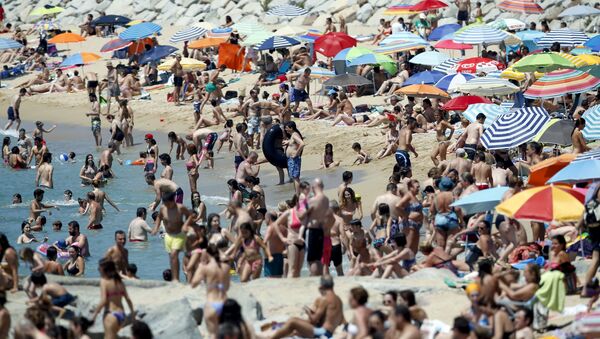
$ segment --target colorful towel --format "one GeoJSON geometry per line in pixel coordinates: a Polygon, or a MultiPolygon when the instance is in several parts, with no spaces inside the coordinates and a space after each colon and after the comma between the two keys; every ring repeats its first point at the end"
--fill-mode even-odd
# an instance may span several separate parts
{"type": "Polygon", "coordinates": [[[564,280],[565,275],[559,271],[548,271],[541,276],[540,287],[535,295],[542,304],[547,308],[554,311],[563,312],[566,295],[566,289],[564,280]]]}
{"type": "MultiPolygon", "coordinates": [[[[245,54],[245,51],[241,51],[238,55],[238,53],[241,47],[238,45],[227,43],[221,43],[219,47],[218,66],[224,65],[228,68],[234,70],[241,71],[245,54]]],[[[249,64],[247,64],[245,71],[250,71],[251,69],[249,64]]]]}

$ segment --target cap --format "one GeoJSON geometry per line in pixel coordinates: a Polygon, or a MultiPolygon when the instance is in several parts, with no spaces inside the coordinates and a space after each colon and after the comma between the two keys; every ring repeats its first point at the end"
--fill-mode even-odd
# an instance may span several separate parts
{"type": "Polygon", "coordinates": [[[419,18],[422,19],[426,19],[426,15],[424,13],[420,13],[419,18]]]}
{"type": "Polygon", "coordinates": [[[153,134],[147,133],[149,134],[145,134],[145,139],[153,139],[153,134]]]}
{"type": "Polygon", "coordinates": [[[336,94],[337,92],[337,90],[335,89],[330,89],[327,94],[329,96],[333,94],[336,94]]]}
{"type": "Polygon", "coordinates": [[[417,104],[417,106],[416,104],[413,108],[413,110],[417,112],[421,112],[423,111],[423,107],[422,106],[417,104]]]}

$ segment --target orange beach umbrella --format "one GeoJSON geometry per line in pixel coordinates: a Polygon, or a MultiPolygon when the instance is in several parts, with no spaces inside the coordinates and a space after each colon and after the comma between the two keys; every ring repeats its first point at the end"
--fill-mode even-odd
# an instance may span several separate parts
{"type": "Polygon", "coordinates": [[[63,34],[59,34],[48,40],[48,42],[53,44],[66,43],[70,43],[81,42],[86,40],[85,38],[78,34],[72,33],[61,33],[63,34]]]}

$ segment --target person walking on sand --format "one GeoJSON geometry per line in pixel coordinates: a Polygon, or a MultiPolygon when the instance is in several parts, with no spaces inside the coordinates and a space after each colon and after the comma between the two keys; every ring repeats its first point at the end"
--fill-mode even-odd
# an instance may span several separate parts
{"type": "Polygon", "coordinates": [[[457,5],[458,9],[457,19],[458,23],[462,26],[470,24],[469,23],[469,19],[471,8],[471,4],[470,0],[455,0],[455,4],[457,5]]]}
{"type": "Polygon", "coordinates": [[[173,95],[173,99],[176,106],[180,106],[180,99],[181,91],[183,84],[183,74],[184,76],[183,68],[180,62],[182,58],[180,54],[177,54],[174,62],[170,70],[173,75],[173,82],[174,88],[173,95]]]}
{"type": "Polygon", "coordinates": [[[288,168],[288,173],[292,181],[293,179],[296,194],[300,195],[300,183],[301,161],[302,153],[305,146],[303,139],[303,137],[297,128],[295,122],[291,121],[284,124],[284,130],[288,140],[283,141],[282,145],[286,147],[286,152],[288,168]]]}
{"type": "Polygon", "coordinates": [[[294,114],[298,112],[300,102],[306,102],[308,106],[309,110],[309,115],[313,115],[314,111],[311,100],[309,95],[310,91],[311,70],[308,66],[301,75],[297,77],[292,93],[295,104],[293,110],[294,114]]]}
{"type": "Polygon", "coordinates": [[[107,114],[110,114],[111,100],[114,97],[117,102],[119,101],[120,91],[118,76],[118,71],[113,65],[111,61],[106,62],[107,72],[106,78],[107,80],[107,114]]]}
{"type": "Polygon", "coordinates": [[[7,130],[12,126],[12,124],[16,122],[15,130],[18,131],[20,127],[21,122],[20,115],[20,107],[22,98],[27,92],[26,88],[21,88],[18,94],[12,97],[11,103],[7,110],[8,119],[8,123],[6,124],[4,129],[7,130]]]}
{"type": "Polygon", "coordinates": [[[412,144],[412,135],[417,123],[413,117],[408,117],[406,126],[402,128],[399,134],[398,147],[396,151],[395,156],[397,163],[401,170],[403,168],[411,169],[411,164],[410,157],[408,151],[412,152],[418,158],[418,154],[412,144]]]}

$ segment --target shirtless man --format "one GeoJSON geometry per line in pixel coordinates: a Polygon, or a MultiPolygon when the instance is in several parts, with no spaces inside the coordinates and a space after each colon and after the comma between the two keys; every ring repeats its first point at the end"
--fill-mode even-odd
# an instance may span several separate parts
{"type": "Polygon", "coordinates": [[[573,145],[573,154],[577,154],[586,152],[590,150],[586,143],[584,138],[582,132],[585,127],[586,122],[584,118],[580,118],[575,121],[575,127],[572,133],[571,137],[573,145]]]}
{"type": "Polygon", "coordinates": [[[54,208],[58,210],[60,209],[56,206],[42,203],[45,191],[39,188],[34,190],[33,194],[34,198],[30,205],[30,209],[29,220],[32,225],[32,230],[37,231],[41,231],[41,223],[40,218],[42,213],[47,211],[51,215],[49,209],[54,208]]]}
{"type": "Polygon", "coordinates": [[[237,170],[235,179],[241,184],[248,186],[248,184],[245,179],[248,176],[257,177],[259,173],[260,169],[260,165],[257,164],[258,156],[256,152],[252,151],[245,160],[240,163],[237,170]]]}
{"type": "Polygon", "coordinates": [[[15,130],[18,131],[21,123],[20,114],[20,106],[22,97],[28,92],[25,88],[21,88],[17,94],[11,99],[11,103],[7,110],[8,119],[8,123],[6,124],[4,129],[7,130],[11,127],[14,122],[16,121],[15,130]]]}
{"type": "Polygon", "coordinates": [[[410,309],[405,305],[397,305],[394,311],[394,315],[389,318],[391,324],[390,328],[386,331],[384,339],[420,339],[421,335],[418,328],[412,324],[412,319],[410,309]]]}
{"type": "Polygon", "coordinates": [[[254,222],[251,216],[243,207],[242,203],[238,201],[233,201],[228,204],[227,211],[232,218],[230,226],[229,232],[236,235],[239,233],[239,228],[242,224],[247,223],[253,224],[254,222]]]}
{"type": "Polygon", "coordinates": [[[85,80],[87,90],[89,94],[94,94],[98,96],[100,95],[100,92],[96,93],[98,89],[98,74],[95,72],[90,71],[85,73],[84,78],[84,82],[85,80]]]}
{"type": "Polygon", "coordinates": [[[121,230],[117,230],[114,235],[115,245],[109,248],[105,254],[103,258],[113,261],[115,264],[118,272],[122,275],[127,275],[128,265],[129,267],[128,255],[128,251],[125,247],[126,241],[126,237],[125,232],[121,230]]]}
{"type": "Polygon", "coordinates": [[[65,241],[68,246],[75,244],[77,244],[80,249],[80,254],[84,257],[88,257],[91,255],[89,249],[89,245],[88,240],[86,236],[80,233],[80,226],[78,222],[73,220],[68,223],[68,229],[69,237],[66,238],[65,241]]]}
{"type": "Polygon", "coordinates": [[[332,338],[336,328],[340,325],[345,322],[343,314],[343,305],[342,301],[335,293],[333,289],[334,283],[331,276],[323,276],[320,283],[319,290],[321,297],[316,299],[313,308],[304,308],[309,320],[305,320],[298,318],[291,318],[277,331],[271,337],[276,339],[293,336],[293,335],[306,338],[332,338]]]}
{"type": "Polygon", "coordinates": [[[513,175],[512,171],[510,169],[506,168],[504,163],[497,163],[492,169],[492,174],[493,182],[495,187],[503,186],[507,186],[508,183],[510,179],[513,175]]]}
{"type": "Polygon", "coordinates": [[[376,198],[372,207],[371,212],[371,219],[375,219],[380,204],[387,204],[390,208],[390,214],[391,218],[395,219],[402,215],[402,211],[400,207],[401,197],[397,195],[398,191],[398,186],[394,183],[388,183],[386,187],[386,192],[376,198]]]}
{"type": "Polygon", "coordinates": [[[329,273],[329,266],[332,262],[339,277],[344,275],[342,264],[344,248],[345,249],[349,247],[348,238],[344,226],[344,221],[340,215],[340,208],[338,202],[334,200],[335,201],[330,201],[330,208],[334,219],[334,223],[330,230],[331,244],[331,253],[329,262],[323,262],[324,267],[329,273]]]}
{"type": "MultiPolygon", "coordinates": [[[[164,242],[166,251],[169,255],[171,272],[173,277],[173,281],[179,282],[179,253],[185,249],[186,238],[186,234],[195,216],[196,215],[180,203],[176,202],[177,193],[171,191],[164,191],[162,194],[162,205],[158,214],[155,225],[152,231],[152,235],[156,235],[162,223],[165,228],[164,242]]],[[[167,179],[158,179],[162,181],[167,179]]]]}
{"type": "Polygon", "coordinates": [[[471,168],[472,164],[471,160],[466,158],[466,151],[462,148],[458,148],[455,153],[456,153],[456,158],[449,161],[445,170],[443,173],[443,176],[446,176],[450,171],[454,169],[460,174],[466,172],[471,172],[471,168]]]}
{"type": "Polygon", "coordinates": [[[304,70],[303,74],[297,77],[293,90],[293,94],[295,105],[293,109],[293,113],[297,113],[300,102],[302,101],[307,103],[309,110],[309,115],[314,115],[314,110],[309,96],[310,90],[310,83],[311,79],[310,75],[312,70],[308,67],[304,70]]]}
{"type": "Polygon", "coordinates": [[[183,84],[183,74],[184,76],[183,68],[180,62],[182,58],[180,54],[177,54],[174,62],[170,70],[173,75],[173,82],[174,88],[173,95],[173,99],[176,106],[180,106],[180,99],[181,91],[183,84]]]}
{"type": "Polygon", "coordinates": [[[128,238],[130,242],[144,242],[148,241],[147,234],[153,231],[146,222],[147,212],[146,208],[139,207],[136,212],[136,218],[131,221],[128,228],[128,238]]]}
{"type": "Polygon", "coordinates": [[[277,215],[271,212],[267,212],[265,216],[267,227],[264,240],[268,247],[273,259],[272,261],[265,260],[264,265],[265,277],[276,278],[282,278],[284,271],[284,258],[283,253],[287,247],[283,240],[279,235],[280,233],[283,237],[287,237],[287,227],[284,225],[276,223],[277,215]],[[277,226],[278,230],[275,229],[277,226]]]}
{"type": "Polygon", "coordinates": [[[36,137],[35,139],[34,137],[34,148],[33,146],[29,155],[29,160],[28,158],[27,163],[28,167],[30,163],[32,159],[35,158],[35,166],[39,166],[43,158],[44,154],[48,152],[48,150],[42,139],[40,137],[36,137]]]}
{"type": "Polygon", "coordinates": [[[111,61],[106,62],[107,72],[106,78],[107,82],[107,93],[108,91],[107,100],[107,114],[110,114],[111,100],[114,97],[117,102],[119,101],[120,92],[119,81],[119,75],[117,69],[113,65],[111,61]]]}
{"type": "Polygon", "coordinates": [[[288,139],[283,141],[282,145],[286,147],[285,151],[287,158],[288,171],[289,177],[293,180],[296,194],[300,195],[300,184],[301,162],[302,153],[305,146],[302,135],[301,135],[296,126],[295,122],[290,121],[284,124],[284,129],[285,133],[288,137],[288,139]]]}
{"type": "Polygon", "coordinates": [[[469,159],[473,160],[477,151],[477,148],[480,142],[480,139],[483,133],[484,125],[486,117],[483,113],[479,113],[476,117],[476,122],[468,125],[463,133],[459,138],[457,142],[457,147],[463,147],[465,150],[469,159]]]}
{"type": "Polygon", "coordinates": [[[52,157],[52,153],[44,153],[42,159],[42,163],[37,167],[36,180],[35,178],[36,187],[43,187],[53,189],[53,166],[51,163],[52,157]]]}
{"type": "MultiPolygon", "coordinates": [[[[322,266],[321,261],[323,254],[324,235],[323,224],[327,218],[329,211],[329,200],[323,192],[324,186],[322,180],[316,178],[311,185],[314,196],[308,200],[308,207],[305,212],[307,222],[306,226],[307,230],[306,232],[307,260],[310,270],[310,276],[322,275],[322,266]]],[[[303,219],[301,214],[300,219],[303,219]]]]}
{"type": "Polygon", "coordinates": [[[457,21],[461,26],[468,25],[469,21],[470,12],[471,8],[471,4],[470,0],[455,0],[455,4],[456,4],[458,8],[457,21]]]}
{"type": "Polygon", "coordinates": [[[236,171],[243,160],[244,161],[248,157],[249,153],[248,144],[243,134],[244,126],[241,122],[236,125],[236,132],[233,137],[233,142],[235,150],[234,164],[236,171]]]}
{"type": "Polygon", "coordinates": [[[492,173],[492,167],[485,162],[485,153],[480,151],[476,153],[470,172],[473,176],[475,180],[476,185],[479,190],[482,190],[494,187],[494,183],[492,173]]]}
{"type": "MultiPolygon", "coordinates": [[[[116,150],[117,149],[117,145],[112,141],[108,143],[108,148],[101,153],[98,166],[99,167],[106,165],[109,169],[112,168],[113,160],[113,154],[116,150]]],[[[122,164],[122,160],[118,158],[117,157],[117,161],[121,164],[122,164]]]]}
{"type": "Polygon", "coordinates": [[[95,199],[95,195],[92,191],[87,193],[88,203],[87,210],[89,214],[87,229],[94,230],[102,229],[103,227],[101,223],[103,219],[102,208],[99,203],[95,199]]]}
{"type": "Polygon", "coordinates": [[[120,211],[118,207],[116,205],[109,197],[107,193],[99,189],[101,183],[97,180],[93,180],[92,183],[93,188],[93,192],[95,196],[95,201],[99,203],[101,207],[102,211],[105,211],[104,204],[105,201],[109,203],[115,210],[119,212],[120,211]]]}
{"type": "Polygon", "coordinates": [[[174,198],[176,203],[179,204],[183,203],[183,190],[173,181],[168,179],[162,178],[156,179],[154,174],[150,173],[146,175],[146,183],[151,186],[153,186],[155,193],[155,200],[149,205],[149,209],[153,211],[157,208],[161,200],[161,196],[167,193],[173,193],[175,198],[174,198]]]}
{"type": "Polygon", "coordinates": [[[79,74],[79,73],[76,69],[73,73],[73,77],[69,79],[72,87],[75,91],[80,91],[84,89],[85,87],[84,81],[83,80],[79,74]]]}
{"type": "Polygon", "coordinates": [[[412,135],[415,128],[417,124],[416,119],[409,117],[407,120],[407,124],[401,129],[399,133],[398,148],[395,153],[395,157],[398,165],[400,169],[404,168],[411,169],[411,163],[409,153],[409,151],[413,153],[415,157],[418,157],[418,154],[412,144],[412,135]]]}

